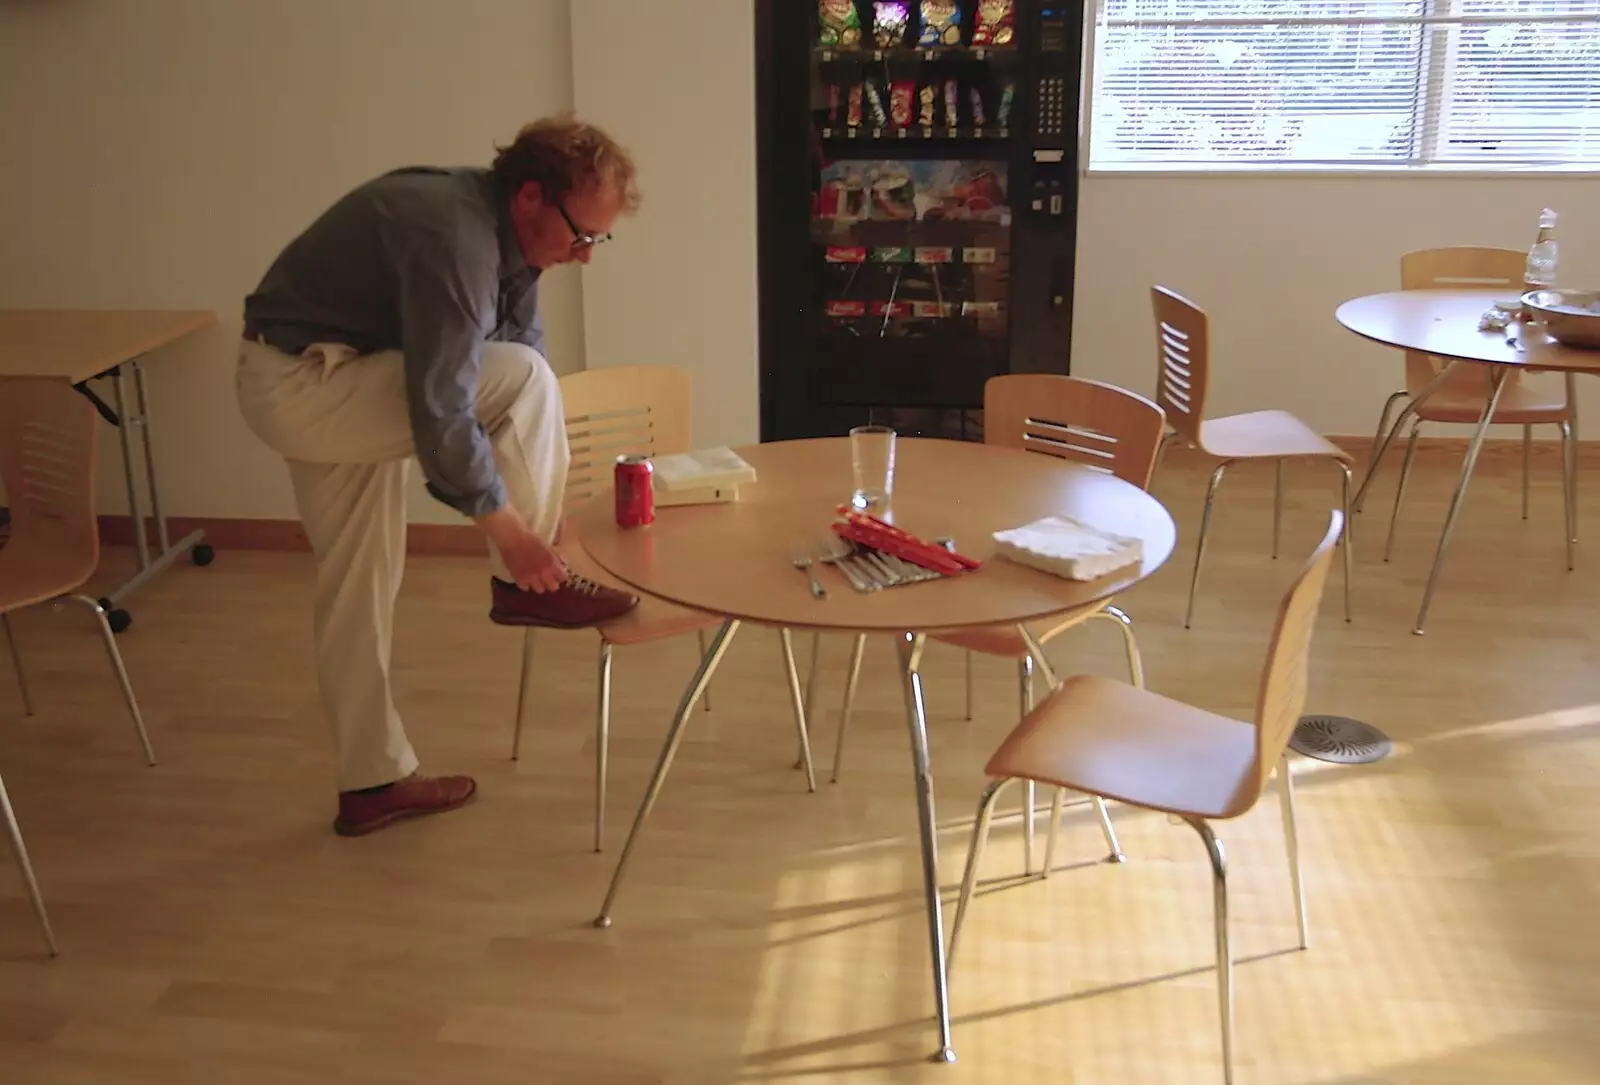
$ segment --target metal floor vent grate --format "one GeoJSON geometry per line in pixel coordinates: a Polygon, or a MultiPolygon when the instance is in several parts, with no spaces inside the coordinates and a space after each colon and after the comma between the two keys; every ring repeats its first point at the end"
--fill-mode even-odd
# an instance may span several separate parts
{"type": "Polygon", "coordinates": [[[1343,764],[1359,764],[1375,762],[1384,759],[1393,749],[1393,742],[1379,730],[1361,721],[1345,717],[1326,715],[1308,715],[1301,717],[1289,742],[1290,748],[1305,756],[1328,762],[1343,764]]]}

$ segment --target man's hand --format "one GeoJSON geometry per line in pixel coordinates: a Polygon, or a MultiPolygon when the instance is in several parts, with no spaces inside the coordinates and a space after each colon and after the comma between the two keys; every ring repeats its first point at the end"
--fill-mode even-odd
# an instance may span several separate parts
{"type": "Polygon", "coordinates": [[[552,544],[546,542],[526,526],[513,510],[508,506],[476,520],[499,554],[513,580],[519,588],[536,592],[554,591],[565,585],[569,574],[564,562],[552,544]]]}

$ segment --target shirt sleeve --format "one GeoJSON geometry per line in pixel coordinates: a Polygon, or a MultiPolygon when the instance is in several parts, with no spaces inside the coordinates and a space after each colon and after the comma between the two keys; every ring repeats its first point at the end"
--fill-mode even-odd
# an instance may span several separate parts
{"type": "Polygon", "coordinates": [[[498,272],[493,260],[448,244],[424,239],[412,242],[395,254],[408,408],[415,449],[431,496],[470,517],[486,516],[507,504],[507,496],[487,435],[476,416],[476,398],[483,346],[494,317],[498,272]]]}

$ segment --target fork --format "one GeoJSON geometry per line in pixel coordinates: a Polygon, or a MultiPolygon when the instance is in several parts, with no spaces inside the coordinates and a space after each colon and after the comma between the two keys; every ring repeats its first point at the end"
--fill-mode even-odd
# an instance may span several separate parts
{"type": "Polygon", "coordinates": [[[816,575],[814,568],[814,558],[803,542],[797,542],[794,548],[792,560],[795,567],[805,571],[810,579],[812,595],[817,599],[826,599],[829,595],[816,575]]]}
{"type": "Polygon", "coordinates": [[[850,583],[853,588],[859,592],[868,593],[879,590],[882,586],[866,576],[856,568],[853,548],[846,542],[830,532],[820,537],[818,543],[818,552],[820,560],[825,564],[833,565],[850,583]]]}

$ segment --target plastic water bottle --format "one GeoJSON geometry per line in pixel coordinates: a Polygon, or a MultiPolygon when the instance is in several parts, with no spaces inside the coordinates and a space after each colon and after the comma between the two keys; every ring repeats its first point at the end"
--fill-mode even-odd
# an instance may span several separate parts
{"type": "Polygon", "coordinates": [[[1528,254],[1525,271],[1524,292],[1554,287],[1556,281],[1558,254],[1558,246],[1555,236],[1557,215],[1554,210],[1547,208],[1541,212],[1538,235],[1528,254]]]}

